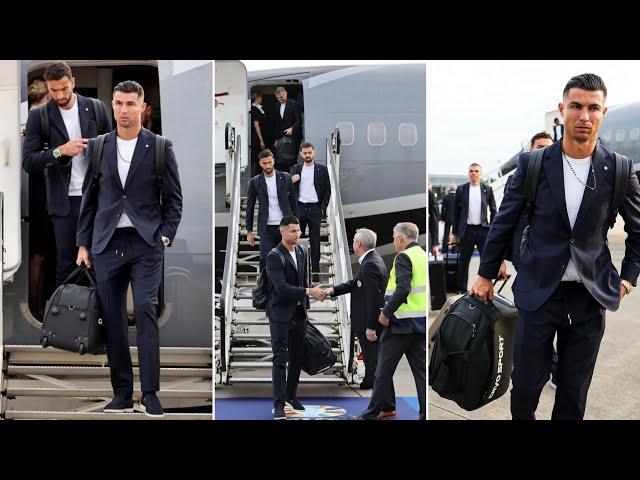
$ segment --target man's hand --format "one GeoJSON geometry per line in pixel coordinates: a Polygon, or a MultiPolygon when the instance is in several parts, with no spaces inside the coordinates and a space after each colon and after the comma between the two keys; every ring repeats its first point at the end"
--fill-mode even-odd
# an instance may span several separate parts
{"type": "Polygon", "coordinates": [[[505,261],[503,261],[501,265],[499,270],[498,277],[500,279],[506,280],[508,277],[507,273],[507,269],[505,261]]]}
{"type": "Polygon", "coordinates": [[[322,290],[326,293],[324,294],[329,297],[334,295],[334,291],[333,287],[331,287],[324,290],[322,290]]]}
{"type": "Polygon", "coordinates": [[[365,332],[366,339],[372,342],[375,342],[377,339],[377,335],[376,330],[368,328],[367,328],[365,332]]]}
{"type": "Polygon", "coordinates": [[[437,256],[439,253],[439,247],[438,245],[434,245],[432,248],[432,253],[434,257],[438,257],[437,256]]]}
{"type": "Polygon", "coordinates": [[[79,155],[83,150],[87,148],[87,144],[88,140],[86,139],[82,139],[80,140],[72,140],[58,147],[59,150],[62,155],[67,156],[73,157],[79,155]]]}
{"type": "Polygon", "coordinates": [[[473,296],[477,297],[482,300],[493,300],[493,284],[491,280],[483,277],[479,276],[474,283],[469,293],[473,296]]]}
{"type": "Polygon", "coordinates": [[[284,132],[287,136],[291,136],[293,132],[293,131],[292,127],[290,127],[286,129],[285,128],[284,132]]]}
{"type": "Polygon", "coordinates": [[[249,245],[251,246],[255,246],[255,238],[253,232],[248,232],[247,235],[247,240],[249,245]]]}
{"type": "Polygon", "coordinates": [[[76,263],[79,267],[83,262],[85,264],[87,268],[91,268],[91,265],[89,248],[85,246],[80,246],[78,252],[76,263]]]}
{"type": "Polygon", "coordinates": [[[320,300],[324,300],[326,297],[325,291],[321,289],[318,287],[311,287],[313,288],[309,288],[309,295],[315,298],[320,300]]]}
{"type": "Polygon", "coordinates": [[[622,301],[623,297],[628,293],[626,288],[621,282],[620,287],[620,293],[619,300],[622,301]]]}
{"type": "Polygon", "coordinates": [[[298,174],[296,174],[291,177],[292,183],[296,183],[297,182],[300,180],[300,175],[298,174]]]}
{"type": "Polygon", "coordinates": [[[389,319],[382,313],[380,313],[378,320],[380,324],[381,324],[386,327],[389,325],[389,319]]]}
{"type": "Polygon", "coordinates": [[[261,150],[263,150],[267,147],[266,146],[264,142],[260,142],[260,146],[261,150]]]}

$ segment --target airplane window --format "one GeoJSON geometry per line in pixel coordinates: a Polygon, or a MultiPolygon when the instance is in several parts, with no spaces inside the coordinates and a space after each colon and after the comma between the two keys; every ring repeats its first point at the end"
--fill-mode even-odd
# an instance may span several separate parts
{"type": "Polygon", "coordinates": [[[368,130],[367,135],[368,143],[373,146],[383,146],[386,142],[386,129],[385,124],[381,123],[370,123],[368,126],[368,130]]]}
{"type": "Polygon", "coordinates": [[[615,140],[618,142],[620,142],[624,140],[625,136],[625,130],[623,129],[618,129],[617,131],[616,129],[615,140]]]}
{"type": "Polygon", "coordinates": [[[631,129],[629,136],[630,140],[637,140],[639,137],[640,139],[640,128],[636,128],[638,127],[631,129]]]}
{"type": "Polygon", "coordinates": [[[402,146],[407,147],[414,147],[417,143],[417,129],[416,125],[404,123],[399,125],[399,142],[402,146]]]}
{"type": "Polygon", "coordinates": [[[610,141],[611,139],[611,132],[609,129],[602,134],[601,139],[604,141],[610,141]]]}
{"type": "Polygon", "coordinates": [[[354,128],[354,124],[350,122],[338,122],[336,126],[339,130],[340,134],[341,145],[352,145],[355,139],[354,128]]]}

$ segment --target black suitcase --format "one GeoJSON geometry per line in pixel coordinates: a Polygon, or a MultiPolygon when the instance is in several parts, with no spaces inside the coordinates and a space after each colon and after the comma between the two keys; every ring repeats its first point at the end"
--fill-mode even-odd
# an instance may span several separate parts
{"type": "Polygon", "coordinates": [[[104,353],[107,349],[96,284],[92,272],[82,264],[56,289],[46,304],[40,342],[43,347],[51,346],[61,349],[82,354],[87,353],[104,353]]]}
{"type": "Polygon", "coordinates": [[[302,368],[307,374],[314,375],[320,373],[332,367],[336,361],[336,357],[332,350],[330,343],[318,329],[309,322],[307,324],[304,345],[304,362],[302,368]]]}
{"type": "Polygon", "coordinates": [[[444,256],[445,270],[446,288],[446,292],[451,293],[458,293],[459,289],[458,286],[459,281],[458,277],[459,267],[459,253],[450,253],[448,248],[444,256]]]}
{"type": "Polygon", "coordinates": [[[514,304],[496,292],[492,301],[486,303],[467,293],[450,306],[435,335],[433,348],[429,364],[429,385],[442,397],[454,401],[462,408],[469,411],[477,409],[501,397],[508,390],[513,363],[513,340],[517,311],[514,304]]]}
{"type": "Polygon", "coordinates": [[[443,260],[431,260],[428,265],[429,269],[429,287],[431,306],[430,305],[431,310],[440,310],[446,301],[446,288],[445,265],[443,260]]]}

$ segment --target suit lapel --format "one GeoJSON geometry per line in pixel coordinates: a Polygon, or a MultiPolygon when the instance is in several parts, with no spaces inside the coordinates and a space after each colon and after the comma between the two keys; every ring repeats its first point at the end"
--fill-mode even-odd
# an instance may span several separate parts
{"type": "Polygon", "coordinates": [[[562,151],[559,142],[545,149],[542,165],[551,191],[551,195],[556,205],[558,211],[568,229],[571,229],[567,211],[565,195],[562,151]]]}
{"type": "Polygon", "coordinates": [[[48,107],[50,122],[54,127],[58,129],[68,143],[69,139],[70,141],[67,130],[61,115],[59,108],[56,103],[55,100],[51,100],[48,107]]]}
{"type": "Polygon", "coordinates": [[[486,199],[487,193],[487,189],[486,185],[481,184],[480,189],[481,187],[481,220],[480,218],[481,225],[483,225],[487,223],[487,203],[486,199]]]}
{"type": "Polygon", "coordinates": [[[86,98],[79,95],[77,97],[78,104],[78,108],[82,138],[90,138],[91,135],[88,129],[88,124],[91,117],[88,104],[90,101],[86,98]]]}
{"type": "Polygon", "coordinates": [[[304,277],[306,264],[305,264],[303,255],[302,254],[302,249],[296,246],[295,251],[297,262],[297,266],[298,266],[297,270],[298,276],[298,285],[303,285],[303,281],[304,277]]]}
{"type": "Polygon", "coordinates": [[[263,198],[264,200],[264,207],[265,208],[261,209],[261,213],[263,210],[267,212],[267,219],[268,217],[269,199],[268,195],[268,191],[267,187],[264,173],[259,176],[258,181],[259,189],[258,193],[262,203],[263,198]]]}
{"type": "Polygon", "coordinates": [[[124,188],[128,185],[135,171],[142,162],[145,161],[148,154],[151,149],[151,142],[150,136],[146,130],[142,129],[138,137],[132,160],[126,179],[125,183],[124,188]]]}
{"type": "Polygon", "coordinates": [[[590,166],[589,175],[587,181],[587,185],[594,186],[594,181],[593,172],[596,171],[596,180],[595,178],[596,189],[594,190],[584,187],[584,192],[580,207],[574,225],[574,231],[576,227],[584,218],[588,213],[592,203],[598,194],[598,185],[600,185],[600,189],[602,189],[605,182],[604,173],[602,172],[606,159],[606,153],[598,142],[598,144],[594,150],[592,159],[593,163],[593,171],[590,166]]]}

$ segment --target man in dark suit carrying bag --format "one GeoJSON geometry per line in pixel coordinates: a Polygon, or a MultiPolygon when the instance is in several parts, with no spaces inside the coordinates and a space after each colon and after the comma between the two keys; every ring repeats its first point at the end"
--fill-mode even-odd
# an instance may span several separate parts
{"type": "Polygon", "coordinates": [[[290,172],[292,168],[297,162],[298,146],[302,138],[301,125],[302,127],[302,119],[299,105],[294,99],[288,99],[288,92],[284,87],[280,86],[275,90],[275,94],[278,101],[274,114],[274,129],[276,138],[274,147],[278,150],[283,139],[288,139],[292,141],[291,152],[291,158],[277,158],[277,168],[283,171],[290,172]]]}
{"type": "Polygon", "coordinates": [[[551,367],[554,336],[557,332],[558,369],[557,388],[552,419],[583,419],[587,396],[605,326],[605,309],[616,311],[622,299],[635,285],[640,269],[640,187],[630,161],[608,150],[598,142],[598,133],[605,114],[606,88],[601,78],[592,74],[583,74],[570,79],[563,91],[563,101],[558,105],[566,126],[563,140],[545,148],[520,155],[515,173],[489,233],[472,293],[482,299],[493,297],[492,278],[496,278],[505,250],[512,241],[515,230],[524,217],[526,225],[522,237],[517,275],[513,289],[515,302],[519,313],[515,329],[511,400],[512,419],[534,419],[541,391],[548,380],[551,367]],[[625,254],[620,275],[612,263],[606,236],[618,213],[615,198],[617,193],[627,234],[625,254]]]}
{"type": "Polygon", "coordinates": [[[114,88],[112,103],[118,128],[105,136],[98,137],[87,149],[89,159],[97,151],[97,171],[90,162],[83,188],[83,196],[78,225],[77,244],[79,248],[77,264],[83,263],[89,268],[94,262],[99,296],[107,335],[107,348],[114,398],[105,408],[105,412],[132,412],[133,376],[128,339],[128,325],[126,313],[126,292],[130,282],[132,287],[142,394],[139,408],[150,416],[164,416],[164,411],[156,395],[160,387],[160,357],[158,316],[158,294],[163,272],[163,250],[173,242],[182,214],[182,196],[177,164],[171,141],[157,136],[141,127],[141,114],[145,107],[143,87],[134,81],[123,81],[114,88]]]}
{"type": "Polygon", "coordinates": [[[384,305],[384,296],[389,274],[383,260],[375,250],[377,239],[376,233],[368,229],[362,228],[356,231],[353,241],[353,250],[359,257],[360,268],[355,279],[325,290],[328,295],[335,296],[351,293],[351,335],[358,338],[364,355],[365,369],[365,376],[360,385],[360,389],[372,389],[374,384],[378,353],[378,340],[383,328],[378,321],[380,310],[384,305]]]}
{"type": "Polygon", "coordinates": [[[267,273],[272,286],[267,305],[266,312],[269,322],[273,355],[272,376],[274,404],[274,420],[286,419],[284,407],[287,401],[294,410],[304,410],[304,407],[296,397],[297,387],[302,366],[304,362],[304,343],[309,304],[309,296],[322,300],[327,296],[319,287],[310,288],[308,263],[309,264],[308,252],[297,243],[301,234],[298,219],[294,216],[284,216],[280,223],[281,242],[268,253],[266,261],[267,273]]]}

